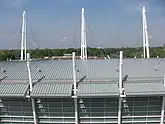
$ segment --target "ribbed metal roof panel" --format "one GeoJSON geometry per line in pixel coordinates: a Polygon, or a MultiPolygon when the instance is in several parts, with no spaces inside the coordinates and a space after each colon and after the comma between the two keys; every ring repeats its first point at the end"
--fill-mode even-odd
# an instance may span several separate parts
{"type": "Polygon", "coordinates": [[[86,82],[84,83],[80,83],[78,87],[78,96],[81,97],[88,97],[93,96],[91,97],[98,96],[96,97],[101,96],[106,96],[104,97],[109,96],[116,96],[118,95],[118,91],[117,84],[115,83],[106,83],[102,82],[104,83],[98,82],[100,83],[94,83],[86,82]]]}
{"type": "Polygon", "coordinates": [[[152,59],[124,59],[123,62],[123,75],[128,75],[128,79],[142,79],[140,80],[146,79],[163,78],[163,77],[165,73],[165,59],[161,58],[154,59],[150,58],[152,59]]]}
{"type": "Polygon", "coordinates": [[[31,69],[32,75],[32,79],[38,79],[44,76],[45,76],[44,80],[67,80],[72,79],[72,61],[70,60],[63,61],[53,60],[50,60],[46,61],[31,61],[30,67],[31,69]]]}
{"type": "Polygon", "coordinates": [[[131,96],[146,95],[148,96],[153,95],[151,96],[156,95],[165,95],[165,88],[163,84],[164,83],[158,82],[150,82],[152,83],[146,82],[139,82],[141,83],[137,82],[133,82],[135,83],[125,83],[124,86],[126,94],[126,95],[131,96]]]}
{"type": "Polygon", "coordinates": [[[27,89],[28,91],[28,86],[30,85],[23,83],[18,83],[20,84],[16,83],[0,83],[0,96],[3,97],[8,97],[6,96],[11,97],[21,97],[25,96],[27,89]]]}
{"type": "Polygon", "coordinates": [[[72,91],[72,84],[68,83],[64,84],[65,83],[57,83],[59,84],[55,83],[57,84],[53,83],[38,83],[40,84],[35,84],[32,91],[31,96],[36,97],[71,97],[72,91]]]}
{"type": "Polygon", "coordinates": [[[78,79],[83,78],[81,77],[86,76],[85,80],[97,80],[101,79],[105,80],[107,79],[111,79],[113,80],[118,78],[118,72],[116,70],[118,67],[118,60],[116,59],[112,60],[92,60],[82,61],[78,60],[76,61],[77,69],[80,71],[76,73],[78,74],[77,75],[78,79]]]}
{"type": "MultiPolygon", "coordinates": [[[[33,81],[34,80],[38,80],[43,77],[46,77],[42,79],[44,80],[73,80],[72,60],[44,60],[42,61],[34,60],[30,62],[30,64],[31,72],[33,81]]],[[[118,80],[118,59],[111,59],[107,60],[88,60],[86,61],[76,60],[77,69],[80,71],[77,71],[77,80],[78,80],[84,76],[86,76],[85,80],[118,80]]],[[[162,78],[165,73],[165,59],[124,59],[123,62],[123,75],[127,74],[129,79],[147,79],[158,78],[162,78]]],[[[3,62],[0,62],[0,78],[2,78],[6,76],[5,80],[28,80],[28,73],[26,65],[26,61],[7,61],[3,62]]]]}
{"type": "Polygon", "coordinates": [[[0,78],[2,78],[6,76],[8,77],[6,78],[4,79],[17,80],[28,80],[28,73],[26,65],[26,62],[16,61],[3,61],[5,62],[0,62],[0,78]]]}

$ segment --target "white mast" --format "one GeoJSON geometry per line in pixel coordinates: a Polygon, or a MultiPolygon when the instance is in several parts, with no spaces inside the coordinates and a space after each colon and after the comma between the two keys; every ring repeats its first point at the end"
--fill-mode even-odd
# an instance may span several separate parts
{"type": "Polygon", "coordinates": [[[149,45],[148,36],[147,23],[146,14],[146,10],[145,8],[144,20],[145,28],[145,32],[146,38],[145,36],[146,40],[146,46],[147,58],[150,58],[149,49],[149,45]]]}
{"type": "Polygon", "coordinates": [[[30,92],[32,92],[32,86],[33,88],[32,83],[32,81],[30,67],[30,55],[31,54],[27,53],[27,59],[28,57],[27,61],[27,65],[28,71],[29,80],[30,92]]]}
{"type": "Polygon", "coordinates": [[[25,26],[24,28],[25,20],[25,12],[24,10],[22,17],[23,15],[22,26],[22,34],[21,47],[21,60],[23,60],[23,55],[24,45],[23,40],[24,42],[24,32],[25,26]]]}
{"type": "Polygon", "coordinates": [[[144,22],[145,8],[143,5],[142,12],[142,20],[143,34],[143,55],[144,59],[146,56],[145,53],[146,55],[145,46],[146,46],[145,39],[145,35],[144,22]]]}
{"type": "Polygon", "coordinates": [[[87,51],[86,38],[86,32],[85,21],[84,12],[84,8],[82,8],[82,10],[81,17],[82,15],[81,24],[81,56],[80,56],[82,60],[87,60],[87,51]]]}
{"type": "Polygon", "coordinates": [[[122,111],[121,113],[122,109],[122,96],[121,98],[122,94],[122,71],[123,57],[123,51],[120,51],[120,55],[119,68],[119,86],[118,84],[119,88],[118,86],[120,94],[118,108],[118,124],[121,124],[122,118],[121,119],[122,111]]]}
{"type": "Polygon", "coordinates": [[[26,61],[26,12],[24,11],[22,16],[23,16],[23,21],[22,21],[22,39],[21,39],[21,60],[23,60],[25,58],[26,61]],[[25,54],[25,55],[22,55],[25,54]],[[25,52],[25,53],[24,53],[25,52]]]}
{"type": "Polygon", "coordinates": [[[24,14],[25,18],[24,16],[25,19],[24,33],[24,52],[25,60],[27,60],[27,53],[26,55],[27,47],[27,31],[26,27],[27,29],[26,25],[27,21],[26,23],[27,20],[26,19],[26,12],[25,15],[24,14]]]}
{"type": "MultiPolygon", "coordinates": [[[[27,53],[27,58],[26,56],[27,60],[27,66],[28,72],[29,82],[30,90],[29,88],[30,94],[32,92],[33,84],[31,75],[30,64],[30,55],[31,54],[27,53]]],[[[38,124],[37,123],[36,111],[35,100],[34,98],[31,98],[32,102],[32,106],[33,114],[34,124],[38,124]]]]}
{"type": "Polygon", "coordinates": [[[77,100],[77,88],[76,75],[76,70],[75,66],[76,68],[75,59],[75,52],[72,53],[72,57],[73,71],[73,83],[74,87],[73,88],[74,92],[74,96],[73,99],[74,97],[75,111],[75,124],[78,124],[78,113],[77,100]]]}
{"type": "Polygon", "coordinates": [[[143,57],[146,58],[146,54],[147,54],[147,58],[150,58],[149,50],[149,46],[148,35],[147,26],[146,13],[146,9],[144,5],[142,9],[142,14],[143,28],[143,57]]]}

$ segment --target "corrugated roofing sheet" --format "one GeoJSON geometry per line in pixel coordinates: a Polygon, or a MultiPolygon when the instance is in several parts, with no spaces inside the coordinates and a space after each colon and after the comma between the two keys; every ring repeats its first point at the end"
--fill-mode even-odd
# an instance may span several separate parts
{"type": "Polygon", "coordinates": [[[109,79],[110,80],[114,80],[118,79],[118,72],[116,70],[118,67],[118,60],[116,59],[112,60],[92,60],[82,61],[78,60],[76,61],[77,69],[80,71],[76,73],[78,74],[77,75],[78,79],[83,78],[81,77],[86,76],[85,80],[98,80],[102,79],[105,80],[109,79]]]}
{"type": "Polygon", "coordinates": [[[32,74],[32,79],[38,79],[42,77],[43,76],[45,76],[44,80],[68,80],[73,79],[72,76],[72,61],[70,60],[66,61],[50,60],[45,61],[47,60],[43,61],[31,61],[30,66],[32,74]]]}
{"type": "Polygon", "coordinates": [[[0,83],[0,96],[3,97],[21,97],[25,96],[26,92],[28,90],[28,86],[30,85],[23,83],[18,83],[20,84],[16,83],[0,83]]]}
{"type": "Polygon", "coordinates": [[[25,62],[17,61],[3,61],[5,62],[0,62],[0,78],[2,78],[6,76],[8,77],[6,78],[4,79],[17,80],[28,80],[28,73],[27,69],[26,64],[25,62]]]}
{"type": "Polygon", "coordinates": [[[159,82],[150,82],[152,83],[146,82],[139,82],[141,83],[137,82],[133,82],[135,83],[125,83],[124,85],[125,91],[127,96],[139,96],[144,95],[148,96],[159,95],[164,96],[165,94],[165,88],[163,83],[159,82]]]}
{"type": "MultiPolygon", "coordinates": [[[[77,76],[77,80],[83,77],[84,76],[86,76],[85,80],[111,80],[118,80],[118,70],[119,68],[118,63],[118,59],[112,59],[108,60],[88,60],[86,61],[76,60],[77,69],[80,70],[76,72],[77,76]]],[[[165,73],[165,59],[124,59],[123,62],[123,75],[128,75],[130,80],[135,79],[147,79],[162,78],[165,73]]],[[[44,80],[71,80],[73,79],[72,68],[72,61],[70,60],[56,60],[50,61],[33,61],[31,62],[32,78],[34,79],[38,79],[43,76],[45,76],[44,80]],[[41,70],[41,72],[38,71],[41,70]]]]}
{"type": "MultiPolygon", "coordinates": [[[[94,94],[102,95],[114,93],[112,88],[112,92],[106,89],[106,87],[114,86],[113,83],[105,84],[107,83],[101,83],[106,81],[117,82],[118,80],[118,65],[119,59],[111,59],[109,60],[88,60],[86,61],[76,60],[76,64],[79,71],[76,72],[77,76],[77,81],[86,76],[83,82],[81,82],[79,87],[80,89],[79,93],[84,93],[93,95],[94,94]],[[100,81],[100,85],[98,82],[96,85],[95,81],[100,81]],[[85,82],[90,82],[89,84],[85,84],[85,82]],[[98,93],[95,89],[97,89],[98,93]]],[[[48,84],[44,85],[39,83],[33,86],[35,87],[37,92],[41,92],[42,96],[45,91],[45,96],[52,95],[53,91],[50,92],[50,93],[43,90],[43,94],[42,95],[42,91],[37,91],[37,89],[42,89],[42,87],[47,87],[47,89],[55,88],[56,83],[59,87],[59,83],[56,81],[63,82],[73,82],[72,65],[72,60],[44,60],[42,61],[34,60],[30,62],[32,78],[33,82],[55,81],[54,84],[48,84]]],[[[128,81],[134,80],[136,81],[141,80],[145,80],[149,82],[147,85],[144,81],[144,86],[143,86],[138,82],[134,84],[131,84],[127,86],[130,91],[133,90],[136,94],[136,92],[141,93],[135,88],[142,89],[141,92],[146,94],[144,87],[147,86],[149,90],[149,84],[152,88],[156,86],[148,81],[152,80],[163,79],[165,72],[165,59],[123,59],[123,76],[128,75],[128,81]]],[[[16,84],[21,83],[25,83],[27,86],[28,78],[28,73],[26,65],[26,61],[7,61],[3,62],[0,62],[0,83],[12,83],[16,84]]],[[[151,89],[150,93],[158,91],[152,90],[151,89]]],[[[64,92],[57,91],[59,94],[64,92]]],[[[71,86],[69,84],[69,89],[71,86]]],[[[159,91],[161,91],[158,86],[159,91]]],[[[17,91],[17,87],[15,90],[17,91]]],[[[10,95],[10,90],[9,93],[10,95]]]]}
{"type": "MultiPolygon", "coordinates": [[[[76,60],[77,69],[80,71],[77,71],[77,79],[84,77],[82,76],[86,76],[85,80],[118,80],[118,59],[112,59],[108,60],[88,60],[86,61],[76,60]]],[[[42,80],[73,80],[72,67],[72,61],[70,60],[44,60],[42,61],[34,60],[30,62],[30,66],[33,80],[37,80],[44,76],[46,77],[42,80]]],[[[162,78],[165,73],[165,59],[124,59],[123,62],[123,75],[128,75],[129,79],[145,79],[158,78],[162,78]]],[[[6,80],[7,79],[16,80],[28,80],[28,73],[26,65],[26,61],[6,61],[4,62],[0,62],[0,78],[7,76],[6,80]]]]}
{"type": "Polygon", "coordinates": [[[128,79],[143,80],[148,79],[148,80],[158,78],[163,78],[163,77],[165,73],[165,59],[163,58],[156,58],[158,59],[154,58],[156,59],[124,59],[123,62],[123,75],[128,75],[128,79]]]}
{"type": "Polygon", "coordinates": [[[117,96],[119,95],[118,92],[117,84],[115,83],[103,83],[105,82],[93,83],[88,82],[84,83],[80,83],[78,87],[78,97],[91,97],[89,96],[96,97],[94,96],[98,97],[101,96],[105,97],[110,96],[117,96]]]}
{"type": "Polygon", "coordinates": [[[59,84],[55,83],[38,83],[40,84],[35,84],[32,91],[31,96],[34,97],[71,97],[72,93],[72,84],[68,83],[64,84],[66,83],[57,83],[59,84]]]}

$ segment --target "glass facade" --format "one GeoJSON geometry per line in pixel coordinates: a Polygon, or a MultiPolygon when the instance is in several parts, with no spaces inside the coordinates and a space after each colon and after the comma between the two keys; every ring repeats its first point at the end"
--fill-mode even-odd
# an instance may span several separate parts
{"type": "Polygon", "coordinates": [[[60,98],[62,99],[36,99],[37,109],[37,114],[39,123],[42,124],[56,123],[60,124],[67,123],[74,124],[75,120],[74,107],[74,103],[73,99],[64,99],[60,98]]]}
{"type": "Polygon", "coordinates": [[[127,98],[123,101],[122,116],[122,123],[140,123],[150,124],[155,123],[160,123],[161,114],[162,98],[163,97],[136,97],[132,98],[127,98]]]}
{"type": "Polygon", "coordinates": [[[0,119],[1,122],[0,123],[3,124],[19,124],[17,123],[22,124],[34,124],[33,117],[32,109],[32,105],[30,99],[28,102],[28,99],[16,98],[1,98],[0,103],[1,115],[0,113],[1,119],[0,117],[1,121],[0,119]]]}
{"type": "MultiPolygon", "coordinates": [[[[158,124],[160,123],[161,115],[162,97],[129,97],[123,100],[122,115],[122,124],[158,124]]],[[[109,123],[116,124],[118,120],[118,98],[79,98],[78,101],[78,115],[79,123],[82,124],[89,124],[89,123],[93,124],[97,123],[102,124],[109,123]]],[[[35,98],[36,106],[36,110],[38,122],[38,124],[55,124],[53,123],[60,124],[75,124],[75,115],[74,100],[70,98],[40,98],[42,99],[37,98],[36,100],[35,98]]],[[[34,124],[33,117],[32,108],[32,104],[30,100],[31,99],[13,98],[2,98],[0,102],[1,115],[0,122],[2,124],[34,124]]]]}
{"type": "Polygon", "coordinates": [[[79,99],[79,113],[80,123],[101,123],[99,124],[106,122],[117,123],[118,113],[118,99],[116,98],[86,98],[84,99],[79,99]]]}

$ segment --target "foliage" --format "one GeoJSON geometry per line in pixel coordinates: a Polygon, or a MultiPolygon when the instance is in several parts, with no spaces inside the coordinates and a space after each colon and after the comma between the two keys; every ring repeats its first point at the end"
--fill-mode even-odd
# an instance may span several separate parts
{"type": "MultiPolygon", "coordinates": [[[[126,58],[134,58],[136,55],[136,58],[141,58],[143,54],[143,48],[93,48],[89,47],[87,48],[88,56],[92,57],[93,56],[101,57],[106,57],[108,54],[110,57],[111,58],[118,58],[119,56],[119,51],[123,51],[125,59],[126,58]]],[[[76,55],[79,56],[80,56],[80,48],[75,49],[77,48],[59,49],[50,49],[44,48],[46,49],[31,49],[26,52],[28,52],[30,53],[33,59],[41,59],[45,57],[62,56],[65,54],[71,54],[72,52],[76,52],[76,55]]],[[[15,60],[20,59],[20,50],[0,50],[0,60],[15,60]]],[[[157,58],[155,57],[165,58],[165,48],[163,47],[153,47],[151,48],[150,49],[150,54],[151,58],[157,58]]]]}

